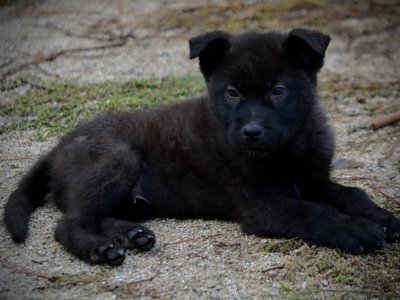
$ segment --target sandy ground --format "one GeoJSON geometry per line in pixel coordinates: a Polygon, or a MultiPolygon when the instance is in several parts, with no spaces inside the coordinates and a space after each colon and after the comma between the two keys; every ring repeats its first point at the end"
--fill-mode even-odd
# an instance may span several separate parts
{"type": "MultiPolygon", "coordinates": [[[[12,242],[3,225],[0,225],[0,299],[106,299],[139,297],[150,298],[219,298],[224,299],[279,298],[279,286],[274,275],[285,262],[285,255],[277,253],[258,255],[263,240],[257,237],[244,235],[236,223],[196,220],[190,221],[168,220],[156,220],[146,223],[157,235],[157,245],[148,253],[130,253],[121,267],[91,266],[71,256],[53,239],[53,230],[60,214],[52,205],[46,205],[33,214],[30,225],[30,236],[24,244],[17,245],[12,242]]],[[[132,1],[124,5],[129,14],[119,15],[117,6],[108,1],[57,1],[53,0],[20,9],[13,6],[0,8],[0,64],[7,67],[0,69],[0,75],[20,63],[67,48],[77,48],[109,43],[118,31],[117,17],[128,22],[144,12],[159,9],[164,1],[132,1]],[[99,25],[105,27],[104,31],[97,29],[99,25]]],[[[156,32],[150,29],[132,27],[130,33],[135,36],[122,47],[61,56],[53,61],[43,63],[29,70],[44,78],[76,79],[81,82],[100,82],[106,80],[128,80],[138,78],[164,76],[170,74],[181,75],[197,72],[197,63],[188,59],[187,35],[175,32],[156,32]]],[[[351,98],[338,99],[330,115],[337,134],[338,150],[337,157],[359,162],[356,167],[335,170],[333,176],[342,182],[363,187],[380,203],[387,201],[381,190],[395,198],[400,198],[400,176],[394,165],[400,155],[399,148],[390,151],[399,140],[399,127],[389,127],[379,131],[363,130],[350,137],[346,132],[353,124],[367,124],[370,120],[364,115],[354,116],[350,113],[359,111],[359,105],[351,98]],[[367,176],[377,184],[373,184],[355,179],[367,176]]],[[[384,82],[399,81],[400,54],[399,47],[399,27],[389,32],[379,31],[366,37],[361,32],[350,41],[334,35],[327,55],[326,66],[321,76],[325,80],[329,72],[342,72],[345,76],[384,82]]],[[[1,215],[8,196],[21,176],[40,154],[56,143],[56,138],[40,143],[35,141],[35,131],[6,133],[0,137],[0,211],[1,215]]],[[[372,17],[362,22],[350,19],[341,26],[345,28],[380,28],[372,17]]],[[[368,99],[370,104],[393,103],[399,99],[368,99]]],[[[9,96],[5,90],[0,95],[0,102],[9,101],[9,96]]]]}

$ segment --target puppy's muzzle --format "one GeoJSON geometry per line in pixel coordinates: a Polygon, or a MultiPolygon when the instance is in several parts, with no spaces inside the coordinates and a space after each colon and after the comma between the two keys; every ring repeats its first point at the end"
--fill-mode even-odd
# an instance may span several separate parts
{"type": "Polygon", "coordinates": [[[242,139],[247,142],[250,143],[258,142],[262,137],[262,136],[264,133],[264,128],[261,126],[257,124],[248,124],[244,126],[243,126],[241,131],[242,135],[242,139]]]}

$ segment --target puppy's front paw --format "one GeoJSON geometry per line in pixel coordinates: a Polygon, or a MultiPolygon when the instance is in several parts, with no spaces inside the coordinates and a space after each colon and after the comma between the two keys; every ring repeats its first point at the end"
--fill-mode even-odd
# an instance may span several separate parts
{"type": "Polygon", "coordinates": [[[373,207],[363,212],[363,217],[364,217],[380,225],[385,233],[386,241],[389,242],[400,242],[400,220],[394,216],[391,212],[379,207],[373,207]]]}
{"type": "Polygon", "coordinates": [[[390,219],[388,223],[386,225],[388,226],[384,226],[384,231],[386,236],[386,240],[389,242],[400,242],[400,220],[396,218],[392,219],[390,219]]]}
{"type": "Polygon", "coordinates": [[[339,249],[350,254],[364,254],[371,253],[384,247],[386,243],[385,240],[385,234],[382,228],[377,224],[362,218],[349,218],[344,222],[342,223],[338,230],[335,231],[328,239],[328,246],[339,249]]]}

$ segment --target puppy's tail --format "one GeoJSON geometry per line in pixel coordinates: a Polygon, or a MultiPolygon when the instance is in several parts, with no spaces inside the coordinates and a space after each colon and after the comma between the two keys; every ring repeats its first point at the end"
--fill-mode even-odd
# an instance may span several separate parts
{"type": "Polygon", "coordinates": [[[45,197],[49,191],[49,187],[50,177],[49,173],[50,155],[47,155],[37,162],[29,172],[23,177],[15,191],[11,194],[5,207],[4,220],[6,227],[15,242],[20,242],[24,241],[27,235],[30,216],[33,211],[44,202],[45,197]]]}

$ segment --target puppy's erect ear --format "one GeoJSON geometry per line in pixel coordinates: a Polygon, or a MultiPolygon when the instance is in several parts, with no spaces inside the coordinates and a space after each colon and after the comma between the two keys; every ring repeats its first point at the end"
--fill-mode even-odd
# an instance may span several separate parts
{"type": "Polygon", "coordinates": [[[320,70],[323,65],[323,61],[325,53],[330,41],[330,37],[317,31],[310,30],[304,29],[293,29],[289,34],[285,42],[284,46],[288,52],[288,54],[301,64],[304,69],[310,72],[316,73],[320,70]]]}
{"type": "Polygon", "coordinates": [[[200,68],[204,76],[207,76],[215,69],[222,58],[229,49],[231,45],[230,41],[231,35],[223,31],[213,31],[193,38],[189,40],[190,55],[190,59],[193,59],[199,56],[200,68]]]}

